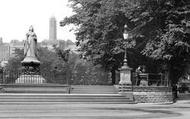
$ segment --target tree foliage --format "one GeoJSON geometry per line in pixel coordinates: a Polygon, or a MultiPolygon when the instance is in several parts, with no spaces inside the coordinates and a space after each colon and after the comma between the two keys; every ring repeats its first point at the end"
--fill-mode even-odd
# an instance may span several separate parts
{"type": "Polygon", "coordinates": [[[80,59],[79,54],[76,53],[69,49],[65,50],[58,47],[55,47],[55,52],[58,56],[59,58],[63,63],[65,68],[63,73],[66,74],[64,75],[66,76],[61,78],[65,78],[68,84],[76,85],[77,84],[87,85],[98,84],[108,84],[107,77],[106,77],[107,75],[101,68],[95,67],[92,65],[92,63],[83,59],[80,59]]]}
{"type": "MultiPolygon", "coordinates": [[[[37,56],[41,63],[40,67],[41,75],[46,79],[48,83],[59,83],[66,84],[68,79],[70,84],[105,84],[107,83],[106,78],[106,74],[104,74],[100,68],[94,67],[91,63],[84,60],[80,59],[79,55],[72,51],[68,50],[64,50],[59,48],[55,48],[55,50],[48,50],[48,48],[39,47],[38,49],[37,56]]],[[[4,83],[14,83],[14,82],[21,74],[21,70],[22,66],[21,62],[24,58],[24,50],[22,49],[15,49],[14,57],[11,57],[8,62],[4,70],[5,70],[3,74],[6,79],[4,83]]]]}
{"type": "Polygon", "coordinates": [[[10,57],[8,61],[8,63],[5,68],[5,69],[10,71],[13,72],[18,72],[18,71],[21,67],[21,62],[24,58],[24,50],[22,49],[15,49],[14,54],[13,53],[14,57],[10,57]]]}
{"type": "Polygon", "coordinates": [[[138,37],[141,36],[146,41],[146,45],[143,50],[142,53],[147,56],[164,61],[167,63],[170,73],[170,79],[172,79],[173,83],[176,83],[177,81],[184,71],[186,63],[190,61],[188,61],[190,54],[189,50],[190,48],[190,40],[189,42],[190,36],[190,2],[187,0],[148,0],[143,3],[140,3],[137,8],[133,11],[133,13],[131,21],[135,23],[135,28],[134,26],[133,31],[134,37],[138,37]]]}
{"type": "Polygon", "coordinates": [[[20,74],[21,66],[22,68],[21,61],[23,60],[24,56],[24,50],[22,49],[15,49],[14,54],[13,53],[14,57],[13,56],[11,57],[9,58],[8,63],[4,68],[3,71],[3,75],[4,83],[12,83],[17,79],[20,74]]]}
{"type": "Polygon", "coordinates": [[[71,6],[75,14],[70,17],[65,18],[61,23],[61,26],[64,26],[68,24],[73,24],[77,26],[75,30],[77,38],[77,45],[79,45],[81,50],[84,57],[91,60],[96,64],[101,64],[106,68],[110,68],[117,67],[121,66],[122,58],[124,50],[125,43],[127,43],[129,60],[133,62],[139,58],[141,54],[137,54],[133,59],[134,51],[139,52],[144,55],[149,57],[166,63],[169,69],[172,74],[170,78],[176,81],[182,75],[184,64],[188,60],[190,55],[189,51],[190,28],[190,2],[187,0],[122,0],[70,0],[71,6]],[[128,25],[129,31],[129,38],[127,42],[123,40],[123,35],[122,37],[124,23],[128,25]],[[130,57],[130,51],[132,55],[130,57]]]}
{"type": "MultiPolygon", "coordinates": [[[[76,14],[68,18],[65,18],[61,23],[62,27],[63,26],[67,24],[74,24],[78,26],[77,30],[76,28],[77,43],[80,47],[80,51],[82,51],[82,56],[87,59],[90,59],[95,64],[100,64],[105,68],[109,70],[113,68],[116,69],[122,65],[122,62],[124,54],[124,46],[125,46],[123,38],[123,25],[130,21],[129,20],[126,16],[126,15],[131,8],[131,5],[136,5],[131,1],[125,0],[89,0],[91,1],[85,0],[70,0],[71,2],[71,6],[76,14]]],[[[131,61],[136,61],[137,65],[138,65],[137,61],[135,60],[138,58],[133,58],[135,53],[139,56],[140,54],[132,49],[130,49],[129,51],[128,49],[128,54],[131,59],[131,61]]],[[[135,43],[136,42],[130,42],[130,44],[128,44],[128,48],[134,47],[135,43]]],[[[132,24],[130,24],[129,27],[132,27],[132,24]]],[[[132,41],[131,38],[130,41],[132,41]]]]}

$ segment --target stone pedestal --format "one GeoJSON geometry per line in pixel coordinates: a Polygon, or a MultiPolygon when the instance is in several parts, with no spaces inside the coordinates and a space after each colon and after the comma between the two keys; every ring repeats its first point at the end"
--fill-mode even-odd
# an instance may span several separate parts
{"type": "Polygon", "coordinates": [[[133,92],[132,88],[131,75],[131,70],[133,70],[129,67],[128,66],[126,62],[123,63],[125,64],[121,67],[120,72],[120,77],[119,88],[119,92],[120,94],[125,96],[129,99],[133,101],[133,92]]]}
{"type": "Polygon", "coordinates": [[[120,69],[120,80],[119,84],[123,85],[124,84],[125,85],[132,86],[131,77],[131,72],[132,68],[128,67],[126,63],[124,63],[124,64],[120,69]]]}
{"type": "Polygon", "coordinates": [[[40,74],[40,64],[38,63],[22,63],[23,67],[22,69],[22,73],[19,78],[14,82],[17,84],[41,84],[46,83],[46,81],[40,74]]]}

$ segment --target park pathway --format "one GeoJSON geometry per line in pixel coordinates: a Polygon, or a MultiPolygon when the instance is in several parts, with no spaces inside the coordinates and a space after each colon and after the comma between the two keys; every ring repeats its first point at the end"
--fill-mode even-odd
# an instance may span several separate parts
{"type": "Polygon", "coordinates": [[[184,102],[180,103],[180,102],[173,104],[127,104],[103,103],[105,104],[99,103],[86,103],[80,102],[82,103],[66,102],[68,103],[62,102],[5,102],[7,103],[0,102],[0,119],[158,119],[156,118],[163,119],[189,119],[190,113],[189,115],[190,107],[190,102],[184,102]]]}

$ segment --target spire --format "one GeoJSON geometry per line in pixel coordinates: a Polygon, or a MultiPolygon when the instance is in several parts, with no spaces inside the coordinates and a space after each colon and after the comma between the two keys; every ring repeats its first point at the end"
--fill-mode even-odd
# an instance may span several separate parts
{"type": "Polygon", "coordinates": [[[57,40],[57,27],[56,20],[55,16],[52,16],[49,21],[49,40],[57,40]]]}

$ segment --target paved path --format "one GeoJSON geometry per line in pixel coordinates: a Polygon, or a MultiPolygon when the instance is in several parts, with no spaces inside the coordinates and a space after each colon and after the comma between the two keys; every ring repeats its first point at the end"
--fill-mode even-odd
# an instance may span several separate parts
{"type": "Polygon", "coordinates": [[[91,103],[71,102],[0,102],[0,119],[189,119],[190,117],[190,94],[186,95],[180,95],[179,101],[173,104],[120,104],[108,103],[110,104],[102,103],[94,103],[96,104],[91,103]]]}
{"type": "Polygon", "coordinates": [[[153,119],[159,118],[164,119],[189,119],[190,117],[190,101],[180,101],[174,104],[96,104],[88,103],[90,104],[72,103],[44,103],[46,102],[40,103],[18,103],[14,102],[10,103],[0,103],[0,118],[5,119],[150,119],[148,118],[153,119]]]}

